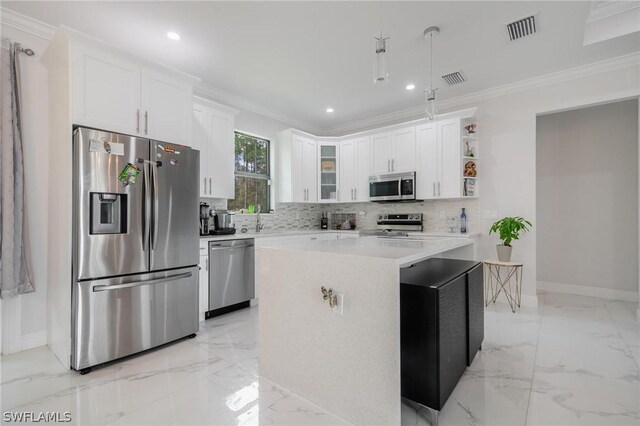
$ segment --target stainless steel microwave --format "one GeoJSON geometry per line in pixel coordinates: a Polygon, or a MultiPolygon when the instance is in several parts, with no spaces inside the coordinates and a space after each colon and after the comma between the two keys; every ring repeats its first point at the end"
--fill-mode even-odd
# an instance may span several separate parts
{"type": "Polygon", "coordinates": [[[389,174],[373,176],[369,177],[369,197],[370,201],[404,201],[416,199],[415,176],[415,172],[389,174]]]}

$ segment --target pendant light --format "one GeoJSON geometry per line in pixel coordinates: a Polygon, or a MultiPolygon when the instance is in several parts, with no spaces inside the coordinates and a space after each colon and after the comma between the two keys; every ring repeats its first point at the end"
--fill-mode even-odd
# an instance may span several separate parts
{"type": "Polygon", "coordinates": [[[384,37],[381,30],[379,36],[380,37],[374,37],[375,43],[374,70],[374,83],[388,82],[389,78],[389,64],[388,41],[391,37],[384,37]]]}
{"type": "Polygon", "coordinates": [[[440,33],[439,27],[435,26],[431,26],[424,30],[423,34],[425,39],[429,38],[430,44],[430,79],[429,88],[425,90],[425,112],[427,120],[434,120],[437,114],[436,93],[436,89],[433,88],[433,36],[440,33]]]}

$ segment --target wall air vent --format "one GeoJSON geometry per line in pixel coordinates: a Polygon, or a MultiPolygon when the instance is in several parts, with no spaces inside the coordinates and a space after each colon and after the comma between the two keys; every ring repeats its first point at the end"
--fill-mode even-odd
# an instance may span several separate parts
{"type": "Polygon", "coordinates": [[[466,81],[464,77],[461,73],[456,71],[452,73],[448,74],[442,76],[442,78],[449,86],[456,85],[462,83],[466,81]]]}
{"type": "Polygon", "coordinates": [[[506,26],[509,37],[511,41],[525,37],[536,33],[536,28],[535,13],[526,17],[513,22],[507,24],[506,26]]]}

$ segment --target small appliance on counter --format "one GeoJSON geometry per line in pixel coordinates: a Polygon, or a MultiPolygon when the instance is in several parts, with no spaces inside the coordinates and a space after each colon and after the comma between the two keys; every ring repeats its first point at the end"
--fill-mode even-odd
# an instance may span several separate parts
{"type": "Polygon", "coordinates": [[[356,213],[333,213],[331,218],[332,220],[331,229],[338,230],[356,230],[356,213]]]}
{"type": "Polygon", "coordinates": [[[227,210],[215,210],[212,214],[214,222],[214,226],[210,233],[212,235],[230,235],[235,234],[236,230],[234,220],[234,213],[227,210]]]}
{"type": "Polygon", "coordinates": [[[328,230],[329,225],[328,214],[327,212],[323,212],[322,214],[321,221],[321,230],[328,230]]]}
{"type": "Polygon", "coordinates": [[[208,204],[204,202],[200,202],[200,236],[209,235],[210,229],[210,209],[208,204]]]}

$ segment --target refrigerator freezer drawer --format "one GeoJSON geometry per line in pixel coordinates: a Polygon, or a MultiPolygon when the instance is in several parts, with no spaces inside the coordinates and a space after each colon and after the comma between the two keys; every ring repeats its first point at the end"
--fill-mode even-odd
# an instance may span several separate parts
{"type": "Polygon", "coordinates": [[[72,353],[72,368],[79,370],[139,352],[198,332],[198,271],[197,266],[181,269],[100,280],[76,282],[73,295],[74,311],[73,325],[74,339],[74,347],[72,353]]]}

